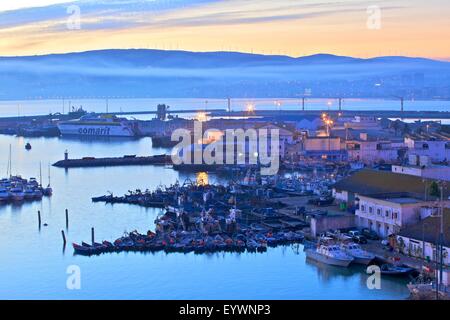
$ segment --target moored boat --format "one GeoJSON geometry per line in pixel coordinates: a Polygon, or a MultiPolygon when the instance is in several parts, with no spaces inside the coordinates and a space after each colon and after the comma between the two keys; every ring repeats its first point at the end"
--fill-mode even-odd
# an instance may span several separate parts
{"type": "Polygon", "coordinates": [[[381,267],[381,273],[382,275],[399,276],[404,276],[409,275],[412,271],[413,273],[414,269],[410,267],[397,265],[389,264],[383,264],[381,267]]]}
{"type": "Polygon", "coordinates": [[[375,255],[364,250],[357,244],[355,243],[345,243],[341,244],[341,249],[348,254],[354,258],[353,262],[356,263],[360,264],[367,265],[375,258],[375,255]]]}
{"type": "Polygon", "coordinates": [[[320,244],[315,248],[311,248],[305,249],[305,251],[307,258],[330,265],[348,267],[354,258],[346,253],[337,245],[320,244]]]}
{"type": "Polygon", "coordinates": [[[1,187],[0,190],[0,203],[2,202],[6,202],[10,200],[11,196],[10,191],[9,193],[8,189],[1,187]]]}
{"type": "Polygon", "coordinates": [[[24,199],[30,200],[34,198],[34,190],[31,188],[27,187],[24,191],[23,194],[24,192],[24,199]]]}
{"type": "Polygon", "coordinates": [[[72,244],[72,245],[76,254],[85,255],[89,255],[93,253],[92,250],[91,246],[80,245],[75,243],[72,244]]]}
{"type": "Polygon", "coordinates": [[[16,202],[20,202],[24,200],[25,199],[25,195],[22,188],[20,187],[13,187],[15,188],[11,188],[10,193],[11,191],[11,199],[16,202]]]}
{"type": "Polygon", "coordinates": [[[77,120],[63,121],[59,122],[57,126],[62,135],[101,137],[134,137],[139,135],[139,130],[135,121],[131,121],[111,115],[104,115],[88,114],[77,120]]]}

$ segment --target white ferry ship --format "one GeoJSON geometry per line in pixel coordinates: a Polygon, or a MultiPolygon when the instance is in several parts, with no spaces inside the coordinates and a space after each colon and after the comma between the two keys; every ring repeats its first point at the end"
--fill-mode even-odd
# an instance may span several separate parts
{"type": "Polygon", "coordinates": [[[134,137],[139,135],[139,130],[136,122],[110,115],[98,115],[88,114],[76,120],[64,121],[58,123],[58,127],[62,135],[81,136],[110,137],[134,137]]]}

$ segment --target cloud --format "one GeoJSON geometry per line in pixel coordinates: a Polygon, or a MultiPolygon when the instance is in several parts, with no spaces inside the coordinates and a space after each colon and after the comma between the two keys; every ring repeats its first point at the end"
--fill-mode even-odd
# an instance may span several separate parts
{"type": "Polygon", "coordinates": [[[435,33],[440,33],[440,39],[450,32],[443,22],[450,5],[444,5],[437,17],[428,13],[438,14],[429,6],[443,0],[429,0],[426,5],[418,0],[399,0],[394,2],[386,0],[206,0],[78,0],[62,4],[0,12],[0,50],[5,55],[76,51],[107,48],[129,48],[150,46],[167,47],[167,43],[181,45],[184,49],[196,51],[209,51],[232,47],[242,51],[281,52],[293,55],[321,52],[367,56],[379,55],[383,51],[395,50],[408,55],[433,52],[434,56],[448,56],[448,52],[437,38],[435,33]],[[367,6],[376,4],[382,8],[383,28],[376,32],[367,31],[367,6]],[[81,8],[81,30],[68,30],[67,25],[68,18],[67,7],[75,4],[81,8]],[[433,45],[418,46],[419,39],[423,39],[433,45]],[[63,42],[70,36],[71,44],[63,42]]]}
{"type": "Polygon", "coordinates": [[[56,4],[44,7],[30,8],[26,8],[12,11],[0,12],[0,28],[10,28],[52,20],[66,20],[70,14],[66,9],[70,6],[78,6],[81,11],[81,19],[97,17],[100,22],[102,18],[107,18],[125,16],[132,17],[132,15],[138,16],[161,13],[171,10],[181,9],[195,5],[214,2],[214,0],[127,0],[117,1],[111,0],[107,1],[91,0],[79,0],[60,4],[56,4]]]}
{"type": "MultiPolygon", "coordinates": [[[[194,26],[215,25],[249,24],[314,18],[319,17],[359,11],[364,13],[367,1],[352,0],[342,1],[304,1],[282,0],[277,1],[255,0],[119,0],[80,0],[61,4],[50,5],[46,7],[30,8],[4,12],[0,12],[0,30],[31,25],[35,25],[37,29],[45,22],[49,25],[59,24],[60,26],[64,25],[69,16],[67,8],[74,5],[80,7],[82,27],[88,30],[124,29],[143,26],[154,27],[194,26]],[[49,23],[51,21],[58,23],[49,23]]],[[[62,31],[61,28],[50,27],[49,31],[62,31]]],[[[394,9],[400,7],[384,6],[384,10],[394,9]]]]}

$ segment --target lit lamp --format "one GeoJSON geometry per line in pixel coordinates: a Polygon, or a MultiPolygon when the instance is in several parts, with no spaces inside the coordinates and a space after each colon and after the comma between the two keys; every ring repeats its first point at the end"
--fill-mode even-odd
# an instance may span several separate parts
{"type": "Polygon", "coordinates": [[[196,116],[196,119],[201,122],[203,122],[207,121],[207,114],[204,112],[198,112],[196,116]]]}
{"type": "Polygon", "coordinates": [[[254,113],[255,109],[255,107],[252,103],[248,103],[246,106],[246,112],[250,114],[253,113],[254,113]]]}

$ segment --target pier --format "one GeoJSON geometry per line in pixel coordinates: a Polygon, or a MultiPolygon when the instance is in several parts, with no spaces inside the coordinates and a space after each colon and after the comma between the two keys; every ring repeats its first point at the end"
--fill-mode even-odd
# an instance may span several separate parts
{"type": "Polygon", "coordinates": [[[165,165],[169,163],[171,164],[171,157],[163,154],[163,155],[146,156],[142,157],[138,157],[134,155],[126,155],[122,157],[107,157],[103,158],[87,157],[79,159],[67,159],[61,160],[53,164],[53,166],[61,168],[70,168],[93,167],[100,167],[121,166],[144,165],[165,165]]]}
{"type": "Polygon", "coordinates": [[[265,117],[280,117],[278,116],[287,117],[294,116],[298,117],[305,116],[315,116],[320,117],[324,112],[336,118],[340,115],[345,115],[346,117],[361,116],[371,116],[381,118],[419,119],[450,119],[450,112],[446,111],[412,111],[390,110],[347,110],[341,109],[343,110],[256,110],[251,112],[251,114],[247,111],[235,111],[231,112],[225,111],[210,111],[210,117],[244,117],[248,116],[265,117]]]}

